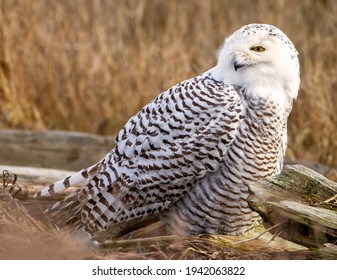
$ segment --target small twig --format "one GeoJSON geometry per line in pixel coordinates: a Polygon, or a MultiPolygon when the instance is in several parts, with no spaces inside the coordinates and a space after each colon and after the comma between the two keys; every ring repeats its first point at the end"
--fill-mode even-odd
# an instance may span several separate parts
{"type": "Polygon", "coordinates": [[[151,246],[153,243],[158,242],[164,245],[164,244],[168,244],[175,241],[178,238],[175,236],[160,236],[156,237],[150,237],[133,239],[121,240],[114,240],[106,241],[100,244],[101,247],[106,249],[123,248],[128,248],[133,246],[137,246],[138,242],[143,246],[151,246]]]}
{"type": "Polygon", "coordinates": [[[285,220],[284,220],[280,222],[267,229],[258,235],[254,237],[247,239],[235,242],[232,244],[236,244],[252,241],[258,239],[260,237],[271,230],[278,227],[279,226],[285,223],[287,221],[285,220]]]}
{"type": "Polygon", "coordinates": [[[337,194],[335,194],[335,195],[324,201],[324,203],[329,203],[334,200],[337,200],[337,194]]]}
{"type": "Polygon", "coordinates": [[[17,180],[17,176],[18,175],[9,173],[7,170],[3,170],[3,183],[2,183],[4,191],[5,190],[9,192],[14,199],[17,195],[19,193],[22,191],[22,188],[18,186],[15,185],[15,184],[17,180]]]}
{"type": "Polygon", "coordinates": [[[261,247],[261,249],[262,249],[269,245],[270,243],[271,242],[281,234],[281,232],[285,229],[283,228],[282,228],[278,230],[266,244],[261,247]]]}

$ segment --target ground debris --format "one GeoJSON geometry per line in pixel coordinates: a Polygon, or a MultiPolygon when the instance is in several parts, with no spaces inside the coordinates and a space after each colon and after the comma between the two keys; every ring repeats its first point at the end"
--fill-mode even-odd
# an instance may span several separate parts
{"type": "MultiPolygon", "coordinates": [[[[67,232],[51,225],[43,210],[56,201],[40,199],[36,200],[32,198],[33,194],[44,186],[34,183],[30,185],[27,176],[23,185],[20,176],[14,176],[15,171],[5,171],[0,182],[0,233],[1,237],[0,254],[0,259],[175,259],[179,260],[188,259],[207,259],[211,260],[226,259],[337,259],[336,238],[336,202],[334,197],[337,192],[337,184],[302,166],[287,166],[281,174],[251,186],[251,194],[249,198],[249,202],[253,208],[259,212],[263,218],[264,223],[245,235],[240,236],[204,235],[184,237],[170,236],[165,235],[164,226],[160,221],[138,229],[119,238],[101,243],[94,242],[84,235],[67,232]],[[22,190],[17,193],[17,186],[22,190]]],[[[55,198],[59,200],[64,198],[64,194],[55,198]]]]}

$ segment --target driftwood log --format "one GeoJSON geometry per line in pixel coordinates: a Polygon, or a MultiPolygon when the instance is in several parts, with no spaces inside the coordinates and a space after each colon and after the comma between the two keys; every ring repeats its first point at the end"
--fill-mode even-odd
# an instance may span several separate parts
{"type": "MultiPolygon", "coordinates": [[[[142,258],[139,254],[130,253],[132,248],[136,248],[156,258],[162,258],[156,254],[151,255],[155,247],[168,258],[173,256],[183,257],[178,253],[187,248],[189,253],[184,253],[187,258],[194,258],[196,252],[204,258],[320,258],[337,259],[337,183],[302,165],[286,165],[281,174],[265,180],[260,181],[250,186],[250,195],[248,200],[251,207],[261,215],[264,224],[246,235],[237,237],[221,236],[203,236],[180,239],[170,236],[162,236],[157,229],[162,226],[159,222],[137,231],[121,239],[104,242],[102,249],[111,252],[118,253],[120,258],[142,258]],[[262,248],[267,255],[261,255],[262,248]],[[171,249],[172,255],[166,255],[171,249]],[[285,252],[289,252],[285,255],[279,256],[285,252]]],[[[15,196],[15,200],[23,206],[33,218],[40,219],[39,214],[47,207],[61,199],[74,190],[70,188],[65,192],[54,197],[38,200],[32,198],[33,194],[45,186],[69,175],[75,171],[66,171],[36,167],[21,167],[9,165],[14,162],[19,163],[19,152],[16,152],[16,160],[5,160],[11,155],[0,153],[0,162],[7,165],[0,165],[0,188],[4,188],[15,196]],[[12,186],[10,178],[5,182],[1,174],[3,170],[7,170],[10,174],[16,174],[17,180],[12,186]]],[[[56,138],[50,142],[50,158],[55,158],[51,166],[61,166],[67,169],[81,164],[79,158],[68,165],[63,161],[72,157],[68,156],[63,152],[57,157],[57,149],[53,146],[56,138]],[[55,163],[57,158],[61,163],[55,163]]],[[[46,143],[41,145],[41,141],[35,142],[37,146],[43,146],[40,150],[29,140],[25,147],[30,149],[32,159],[36,150],[38,157],[49,153],[47,143],[53,137],[45,135],[44,139],[46,143]]],[[[84,154],[88,151],[84,143],[106,143],[110,141],[89,136],[90,140],[84,140],[86,134],[80,134],[81,141],[77,142],[81,146],[77,149],[85,149],[84,154]]],[[[103,155],[95,155],[94,145],[91,149],[92,157],[85,159],[92,162],[88,164],[82,164],[78,169],[91,164],[103,155]]],[[[73,148],[68,150],[72,153],[76,148],[76,142],[64,139],[63,144],[72,142],[73,148]]],[[[12,151],[19,151],[18,144],[11,144],[12,151]]],[[[108,145],[100,150],[102,154],[111,149],[108,145]]],[[[34,139],[37,135],[30,137],[26,131],[25,139],[34,139]]],[[[2,149],[4,146],[3,133],[1,137],[2,149]]],[[[35,161],[33,165],[41,165],[41,161],[35,161]]],[[[1,214],[0,216],[0,231],[1,229],[1,214]]]]}
{"type": "Polygon", "coordinates": [[[102,158],[105,154],[111,150],[114,145],[114,136],[102,136],[79,132],[51,131],[34,132],[30,131],[10,130],[2,130],[0,133],[0,165],[10,165],[36,167],[44,167],[56,169],[71,170],[79,170],[95,163],[102,158]]]}
{"type": "Polygon", "coordinates": [[[261,214],[267,227],[281,223],[280,229],[280,233],[284,238],[309,247],[320,247],[327,243],[333,244],[337,242],[337,184],[312,170],[301,165],[285,166],[282,173],[269,179],[263,180],[250,186],[250,193],[249,202],[252,208],[261,214]]]}

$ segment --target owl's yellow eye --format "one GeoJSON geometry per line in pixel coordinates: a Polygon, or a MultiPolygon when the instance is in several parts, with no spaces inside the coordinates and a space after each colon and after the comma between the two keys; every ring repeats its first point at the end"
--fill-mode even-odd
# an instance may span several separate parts
{"type": "Polygon", "coordinates": [[[266,49],[261,46],[255,46],[257,47],[253,47],[250,49],[256,52],[261,52],[266,51],[264,50],[266,49]]]}

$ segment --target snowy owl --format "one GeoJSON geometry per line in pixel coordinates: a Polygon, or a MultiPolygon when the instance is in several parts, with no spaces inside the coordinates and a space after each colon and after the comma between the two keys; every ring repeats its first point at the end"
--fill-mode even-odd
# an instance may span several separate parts
{"type": "Polygon", "coordinates": [[[86,231],[96,240],[105,240],[129,231],[147,220],[162,219],[170,233],[185,235],[204,233],[238,235],[248,231],[259,222],[259,215],[250,208],[247,202],[248,188],[252,182],[278,174],[282,168],[287,142],[287,119],[299,89],[299,67],[298,54],[293,44],[284,33],[272,25],[262,24],[248,24],[227,38],[219,51],[217,65],[199,76],[181,82],[162,93],[133,116],[119,132],[115,147],[99,162],[43,189],[35,197],[50,196],[72,186],[78,185],[77,190],[47,210],[58,220],[58,225],[86,231]]]}

